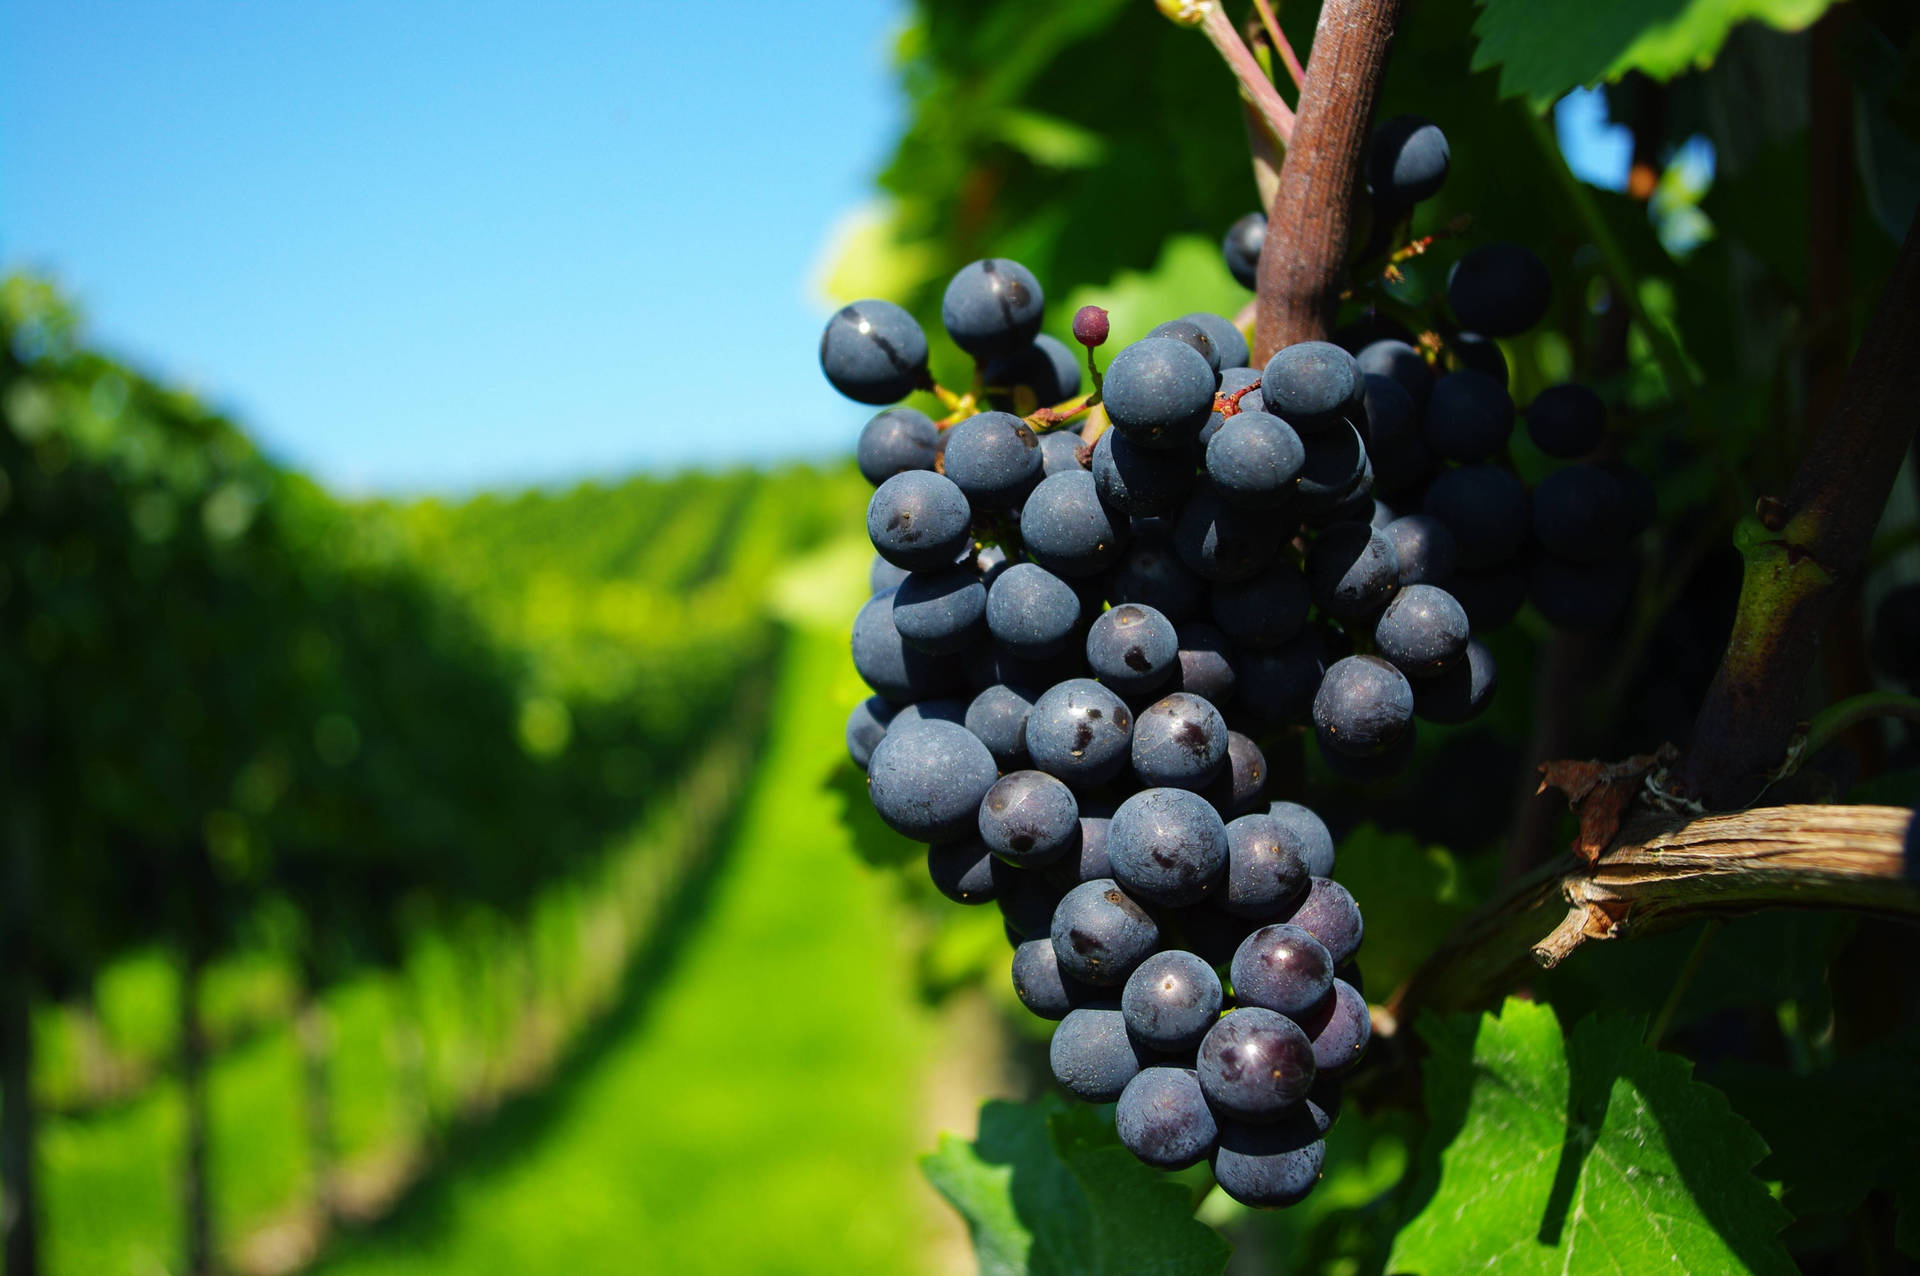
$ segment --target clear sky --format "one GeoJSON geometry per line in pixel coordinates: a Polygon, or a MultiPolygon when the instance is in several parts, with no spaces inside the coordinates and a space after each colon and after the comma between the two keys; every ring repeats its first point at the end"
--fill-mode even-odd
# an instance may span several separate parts
{"type": "Polygon", "coordinates": [[[81,305],[100,344],[225,406],[276,455],[347,491],[456,489],[660,467],[845,450],[867,413],[837,398],[818,376],[815,350],[826,312],[811,283],[836,221],[865,201],[903,116],[889,66],[899,0],[702,3],[208,3],[203,0],[12,0],[0,5],[0,268],[49,271],[81,305]]]}

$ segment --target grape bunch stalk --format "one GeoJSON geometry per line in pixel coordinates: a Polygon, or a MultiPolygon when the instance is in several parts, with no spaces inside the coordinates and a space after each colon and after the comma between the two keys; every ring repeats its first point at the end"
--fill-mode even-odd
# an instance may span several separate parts
{"type": "MultiPolygon", "coordinates": [[[[1361,784],[1391,778],[1414,753],[1417,721],[1462,724],[1483,713],[1497,686],[1493,657],[1472,632],[1476,611],[1501,624],[1513,613],[1482,581],[1464,598],[1454,588],[1463,571],[1496,577],[1534,554],[1533,534],[1571,562],[1630,534],[1622,496],[1582,479],[1534,500],[1498,459],[1515,416],[1491,342],[1455,338],[1449,371],[1438,342],[1294,343],[1255,370],[1245,334],[1222,316],[1198,312],[1165,321],[1099,366],[1110,318],[1090,305],[1072,320],[1079,352],[1044,333],[1041,283],[1018,262],[987,258],[960,269],[943,294],[942,326],[977,365],[974,386],[961,394],[933,382],[925,333],[905,309],[883,300],[858,301],[834,314],[820,340],[821,368],[838,391],[884,409],[861,430],[856,460],[870,483],[871,596],[853,620],[853,663],[874,694],[852,711],[845,738],[879,816],[897,832],[924,843],[935,887],[961,905],[997,904],[1006,924],[1015,994],[1032,1013],[1056,1023],[1049,1056],[1058,1083],[1087,1102],[1115,1102],[1118,1137],[1144,1163],[1172,1170],[1207,1160],[1225,1192],[1255,1207],[1293,1204],[1318,1182],[1343,1076],[1361,1060],[1372,1031],[1355,959],[1364,931],[1359,905],[1334,878],[1334,838],[1310,807],[1269,792],[1265,744],[1308,730],[1333,774],[1361,784]],[[919,390],[939,400],[941,419],[898,401],[919,390]],[[1396,516],[1375,496],[1418,497],[1396,516]]],[[[1531,254],[1495,244],[1455,270],[1452,307],[1484,333],[1519,332],[1546,308],[1531,254]]],[[[1378,198],[1423,199],[1444,179],[1445,137],[1403,119],[1376,132],[1371,170],[1378,198]]],[[[1567,449],[1590,446],[1591,405],[1570,386],[1563,407],[1536,400],[1529,424],[1567,449]]],[[[1225,241],[1230,267],[1242,267],[1264,223],[1243,219],[1225,241]]]]}

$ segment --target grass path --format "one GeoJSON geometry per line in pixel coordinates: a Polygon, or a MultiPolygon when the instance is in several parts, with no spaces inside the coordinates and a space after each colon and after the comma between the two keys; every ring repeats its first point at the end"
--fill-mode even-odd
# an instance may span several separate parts
{"type": "Polygon", "coordinates": [[[838,798],[821,784],[839,749],[848,673],[843,630],[798,629],[788,645],[768,745],[715,876],[657,962],[643,970],[633,1009],[616,1019],[573,1069],[533,1098],[502,1113],[386,1223],[340,1243],[319,1270],[332,1276],[425,1272],[495,1273],[906,1273],[923,1270],[944,1224],[913,1163],[923,1144],[918,1093],[935,1028],[912,994],[900,911],[888,880],[854,858],[837,817],[838,798]]]}

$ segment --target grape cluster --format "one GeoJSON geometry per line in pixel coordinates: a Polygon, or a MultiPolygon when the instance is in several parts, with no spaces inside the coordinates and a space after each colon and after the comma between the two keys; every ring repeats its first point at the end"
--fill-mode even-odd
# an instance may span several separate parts
{"type": "MultiPolygon", "coordinates": [[[[1455,550],[1450,530],[1425,514],[1373,525],[1369,381],[1349,351],[1318,341],[1289,347],[1255,371],[1244,335],[1219,315],[1193,314],[1164,323],[1096,369],[1108,316],[1088,306],[1072,325],[1098,393],[1078,403],[1082,367],[1066,345],[1038,332],[1044,296],[1028,270],[994,259],[961,270],[944,297],[944,326],[979,365],[978,385],[941,422],[910,406],[887,407],[861,431],[857,463],[871,483],[872,595],[853,622],[853,662],[875,694],[852,712],[846,742],[884,822],[927,846],[934,885],[959,904],[998,904],[1013,948],[1013,989],[1028,1010],[1057,1023],[1049,1056],[1058,1082],[1088,1102],[1116,1102],[1119,1137],[1145,1163],[1171,1168],[1209,1159],[1224,1190],[1250,1205],[1288,1205],[1317,1182],[1343,1075],[1365,1051],[1371,1023],[1352,962],[1364,929],[1354,898],[1333,879],[1334,839],[1307,806],[1268,799],[1262,739],[1311,725],[1332,767],[1361,779],[1391,773],[1412,748],[1415,717],[1462,722],[1483,709],[1494,688],[1493,664],[1444,586],[1455,550]]],[[[858,399],[874,386],[931,388],[923,337],[877,301],[836,314],[821,342],[821,365],[834,386],[858,399]],[[854,341],[863,322],[891,350],[917,353],[904,371],[854,341]]]]}
{"type": "MultiPolygon", "coordinates": [[[[1639,571],[1632,544],[1655,516],[1653,485],[1629,464],[1602,456],[1608,414],[1599,396],[1587,386],[1566,382],[1540,391],[1521,412],[1509,393],[1508,366],[1494,338],[1518,336],[1542,320],[1551,300],[1551,276],[1538,257],[1520,244],[1488,243],[1471,249],[1452,267],[1447,284],[1447,311],[1423,337],[1378,315],[1335,334],[1354,355],[1366,383],[1366,443],[1381,522],[1397,511],[1416,511],[1442,524],[1450,535],[1444,583],[1479,632],[1507,624],[1528,600],[1553,626],[1578,630],[1602,630],[1618,620],[1631,600],[1639,571]],[[1532,444],[1556,467],[1530,491],[1512,466],[1508,439],[1522,420],[1532,444]]],[[[1375,128],[1365,162],[1377,225],[1402,224],[1413,204],[1436,193],[1446,178],[1449,154],[1445,134],[1428,120],[1402,115],[1375,128]]],[[[1223,255],[1232,274],[1251,289],[1266,231],[1265,216],[1255,211],[1237,221],[1223,239],[1223,255]]]]}

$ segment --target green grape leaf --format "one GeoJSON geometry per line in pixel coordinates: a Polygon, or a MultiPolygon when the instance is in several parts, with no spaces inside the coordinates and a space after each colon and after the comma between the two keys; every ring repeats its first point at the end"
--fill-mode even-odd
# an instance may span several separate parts
{"type": "Polygon", "coordinates": [[[1544,108],[1573,87],[1615,80],[1634,69],[1661,80],[1711,64],[1734,25],[1750,18],[1784,30],[1803,30],[1822,14],[1832,0],[1619,0],[1599,5],[1582,0],[1484,0],[1472,32],[1479,41],[1471,62],[1474,70],[1499,67],[1501,96],[1524,96],[1537,108],[1544,108]]]}
{"type": "Polygon", "coordinates": [[[1426,1067],[1426,1099],[1432,1122],[1414,1183],[1415,1213],[1397,1236],[1386,1270],[1403,1273],[1497,1270],[1505,1273],[1634,1271],[1638,1270],[1792,1272],[1794,1265],[1776,1235],[1789,1216],[1751,1171],[1768,1149],[1718,1090],[1693,1079],[1688,1061],[1644,1046],[1641,1021],[1611,1014],[1584,1018],[1566,1038],[1551,1007],[1509,999],[1501,1014],[1424,1021],[1420,1028],[1432,1051],[1426,1067]]]}
{"type": "Polygon", "coordinates": [[[970,1142],[949,1133],[921,1163],[930,1182],[961,1214],[969,1226],[982,1276],[1068,1276],[1137,1273],[1147,1276],[1215,1276],[1224,1270],[1230,1248],[1215,1231],[1194,1219],[1194,1201],[1187,1189],[1133,1159],[1118,1143],[1105,1114],[1049,1095],[1030,1105],[990,1100],[981,1110],[978,1139],[970,1142]]]}

